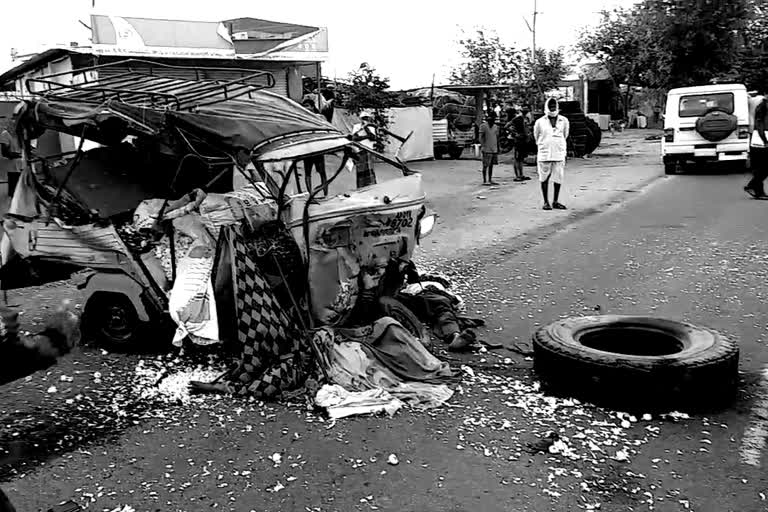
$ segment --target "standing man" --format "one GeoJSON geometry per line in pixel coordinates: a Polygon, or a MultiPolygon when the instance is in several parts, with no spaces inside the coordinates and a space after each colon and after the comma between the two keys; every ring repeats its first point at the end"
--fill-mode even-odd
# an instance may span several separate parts
{"type": "MultiPolygon", "coordinates": [[[[321,154],[313,156],[311,156],[303,160],[305,186],[309,194],[313,191],[312,180],[312,175],[313,167],[317,173],[323,186],[324,197],[328,197],[328,183],[325,162],[325,156],[321,154]]],[[[315,114],[320,115],[319,110],[315,102],[310,99],[306,99],[303,103],[303,106],[315,114]]],[[[318,102],[320,97],[318,96],[318,102]]]]}
{"type": "Polygon", "coordinates": [[[499,185],[492,180],[493,165],[498,164],[499,141],[498,140],[498,127],[496,124],[496,115],[491,111],[487,116],[487,120],[481,124],[479,133],[482,155],[482,163],[483,185],[499,185]]]}
{"type": "MultiPolygon", "coordinates": [[[[353,126],[352,132],[358,139],[360,144],[368,148],[375,149],[375,142],[378,135],[378,131],[370,112],[364,111],[360,113],[360,122],[353,126]]],[[[360,150],[357,155],[356,175],[357,185],[358,189],[377,183],[374,168],[374,156],[366,151],[360,150]]]]}
{"type": "Polygon", "coordinates": [[[754,129],[752,133],[750,145],[750,158],[753,176],[749,183],[743,189],[755,199],[768,199],[764,187],[764,181],[768,175],[768,140],[765,132],[768,127],[768,102],[764,97],[755,108],[754,121],[754,129]]]}
{"type": "Polygon", "coordinates": [[[568,119],[560,115],[558,101],[554,98],[549,98],[545,104],[545,114],[534,124],[534,136],[538,147],[537,160],[537,166],[544,202],[543,210],[550,210],[555,209],[566,210],[565,206],[559,202],[559,197],[561,186],[564,180],[565,163],[567,155],[567,139],[569,135],[569,123],[568,119]],[[554,184],[554,201],[551,206],[548,199],[548,192],[550,177],[554,184]]]}
{"type": "Polygon", "coordinates": [[[514,181],[519,182],[531,179],[523,174],[523,165],[526,155],[526,148],[528,143],[529,127],[525,116],[526,112],[524,111],[516,111],[509,122],[506,127],[510,134],[513,146],[512,148],[515,176],[514,181]]]}

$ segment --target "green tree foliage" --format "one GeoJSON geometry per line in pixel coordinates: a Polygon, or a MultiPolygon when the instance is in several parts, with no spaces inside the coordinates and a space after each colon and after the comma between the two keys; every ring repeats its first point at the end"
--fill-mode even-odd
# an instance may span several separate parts
{"type": "Polygon", "coordinates": [[[748,88],[765,89],[768,84],[768,0],[751,0],[748,4],[746,21],[742,34],[741,46],[737,55],[738,70],[748,88]]]}
{"type": "Polygon", "coordinates": [[[454,84],[479,85],[497,85],[512,84],[521,72],[521,54],[514,47],[506,45],[502,42],[496,33],[483,29],[477,29],[473,35],[469,36],[465,35],[458,42],[462,48],[461,54],[464,61],[452,70],[450,76],[450,82],[454,84]]]}
{"type": "Polygon", "coordinates": [[[458,42],[462,49],[463,62],[453,69],[450,76],[450,82],[454,84],[479,85],[509,85],[508,99],[529,103],[538,103],[542,94],[556,87],[569,71],[562,49],[551,50],[537,49],[535,63],[529,50],[520,50],[503,43],[495,33],[484,29],[477,29],[473,35],[461,38],[458,42]]]}
{"type": "MultiPolygon", "coordinates": [[[[343,105],[352,113],[358,115],[364,110],[372,112],[375,126],[388,130],[389,122],[387,111],[393,104],[392,95],[389,91],[389,79],[380,76],[372,66],[364,62],[359,68],[349,74],[349,85],[345,88],[343,105]]],[[[377,130],[378,136],[375,142],[375,149],[380,152],[384,150],[387,142],[387,137],[382,130],[377,130]]]]}
{"type": "Polygon", "coordinates": [[[620,83],[666,89],[676,87],[709,83],[714,79],[741,75],[741,55],[744,49],[744,36],[749,32],[750,18],[756,4],[764,4],[764,0],[643,0],[631,8],[604,12],[600,23],[595,27],[582,33],[578,46],[584,54],[599,59],[620,83]]]}

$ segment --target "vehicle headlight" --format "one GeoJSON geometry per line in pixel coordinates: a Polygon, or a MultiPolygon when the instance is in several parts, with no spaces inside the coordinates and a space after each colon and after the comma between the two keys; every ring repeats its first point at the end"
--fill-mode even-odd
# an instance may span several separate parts
{"type": "Polygon", "coordinates": [[[426,215],[420,219],[419,232],[419,240],[423,239],[430,235],[434,228],[436,223],[436,215],[430,214],[431,215],[426,215]]]}

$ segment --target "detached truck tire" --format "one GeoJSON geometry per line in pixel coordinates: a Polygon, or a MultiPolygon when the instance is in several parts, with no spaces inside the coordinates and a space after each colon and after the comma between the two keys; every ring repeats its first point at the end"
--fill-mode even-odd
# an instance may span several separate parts
{"type": "Polygon", "coordinates": [[[737,344],[712,330],[676,321],[647,317],[606,315],[563,319],[542,328],[533,334],[534,368],[546,387],[594,402],[626,409],[635,407],[644,411],[678,408],[697,408],[718,405],[733,397],[737,387],[739,351],[737,344]]]}

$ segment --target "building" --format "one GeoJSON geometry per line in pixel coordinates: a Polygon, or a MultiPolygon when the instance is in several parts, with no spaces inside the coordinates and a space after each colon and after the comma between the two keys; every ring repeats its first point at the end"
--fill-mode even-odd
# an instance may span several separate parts
{"type": "MultiPolygon", "coordinates": [[[[271,85],[268,90],[299,101],[304,94],[302,77],[321,77],[321,65],[328,57],[328,37],[326,28],[282,23],[252,18],[240,18],[219,22],[168,20],[91,15],[91,44],[54,47],[33,55],[0,75],[0,90],[13,90],[20,99],[47,89],[46,83],[27,81],[47,76],[52,81],[63,84],[98,80],[99,74],[106,76],[127,73],[143,65],[135,60],[145,61],[147,69],[160,76],[222,80],[236,79],[257,71],[267,71],[275,80],[270,85],[266,74],[260,78],[262,88],[271,85]],[[82,69],[110,65],[87,73],[77,73],[82,69]],[[129,58],[135,62],[123,65],[129,58]]],[[[70,151],[75,148],[72,137],[61,135],[61,151],[70,151]]]]}
{"type": "Polygon", "coordinates": [[[613,118],[623,118],[623,111],[619,97],[619,89],[610,73],[602,64],[588,63],[581,66],[578,73],[568,77],[559,84],[558,90],[562,92],[565,100],[579,101],[583,111],[587,114],[592,114],[606,116],[613,118]]]}

